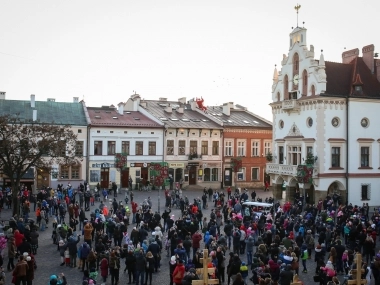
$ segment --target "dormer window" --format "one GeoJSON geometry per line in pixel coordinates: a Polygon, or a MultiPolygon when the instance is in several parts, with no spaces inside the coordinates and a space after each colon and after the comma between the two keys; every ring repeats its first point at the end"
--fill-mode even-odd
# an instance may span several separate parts
{"type": "Polygon", "coordinates": [[[355,86],[355,91],[360,92],[362,91],[362,86],[355,86]]]}

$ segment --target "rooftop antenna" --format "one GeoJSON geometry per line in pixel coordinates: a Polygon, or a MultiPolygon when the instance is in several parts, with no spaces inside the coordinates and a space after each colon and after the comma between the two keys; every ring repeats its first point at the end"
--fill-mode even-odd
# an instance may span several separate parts
{"type": "Polygon", "coordinates": [[[296,10],[297,16],[297,28],[298,26],[298,17],[299,11],[301,7],[301,4],[300,6],[297,2],[297,5],[293,8],[296,10]]]}

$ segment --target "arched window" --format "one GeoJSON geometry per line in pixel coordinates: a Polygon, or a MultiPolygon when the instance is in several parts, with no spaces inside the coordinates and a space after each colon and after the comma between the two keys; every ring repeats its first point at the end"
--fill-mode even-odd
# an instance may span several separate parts
{"type": "Polygon", "coordinates": [[[308,74],[306,70],[304,70],[302,74],[302,82],[303,80],[302,87],[302,96],[307,96],[308,80],[308,74]]]}
{"type": "Polygon", "coordinates": [[[210,177],[211,179],[210,174],[210,168],[205,168],[204,171],[204,175],[203,180],[206,181],[210,181],[210,177]]]}
{"type": "Polygon", "coordinates": [[[298,53],[295,53],[293,57],[293,75],[298,74],[299,74],[299,57],[298,53]]]}
{"type": "Polygon", "coordinates": [[[315,94],[315,87],[313,84],[311,87],[311,96],[314,96],[315,94]]]}
{"type": "Polygon", "coordinates": [[[288,76],[286,74],[284,77],[283,87],[284,85],[284,100],[288,100],[289,98],[289,94],[288,90],[289,88],[288,84],[289,84],[288,76]]]}
{"type": "Polygon", "coordinates": [[[277,92],[277,102],[280,102],[280,92],[277,92]]]}

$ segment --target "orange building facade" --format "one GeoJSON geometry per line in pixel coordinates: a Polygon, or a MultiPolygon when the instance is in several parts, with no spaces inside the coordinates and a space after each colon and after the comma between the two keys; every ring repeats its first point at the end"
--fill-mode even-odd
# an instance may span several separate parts
{"type": "Polygon", "coordinates": [[[270,183],[269,177],[265,172],[267,162],[273,159],[272,152],[272,123],[248,111],[246,107],[235,105],[231,102],[215,107],[208,107],[208,114],[221,121],[223,125],[223,173],[222,177],[223,187],[233,186],[240,188],[263,188],[266,180],[270,183]],[[235,173],[231,162],[231,158],[241,159],[242,164],[240,170],[235,173]]]}

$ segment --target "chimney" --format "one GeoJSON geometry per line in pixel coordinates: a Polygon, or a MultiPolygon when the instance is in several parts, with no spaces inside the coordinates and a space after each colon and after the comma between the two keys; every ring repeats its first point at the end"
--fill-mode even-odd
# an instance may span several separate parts
{"type": "Polygon", "coordinates": [[[125,114],[124,113],[124,105],[126,105],[122,102],[121,101],[118,105],[118,113],[121,115],[125,114]]]}
{"type": "Polygon", "coordinates": [[[184,108],[183,107],[179,107],[178,109],[177,107],[177,113],[179,113],[183,114],[184,112],[184,108]]]}
{"type": "Polygon", "coordinates": [[[73,97],[73,103],[79,103],[79,97],[73,97]]]}
{"type": "Polygon", "coordinates": [[[2,91],[0,91],[0,100],[5,100],[6,98],[6,92],[2,91]]]}
{"type": "Polygon", "coordinates": [[[373,75],[374,71],[374,45],[372,44],[370,45],[368,45],[362,48],[362,54],[363,60],[367,66],[370,70],[373,75]]]}
{"type": "Polygon", "coordinates": [[[35,95],[33,94],[32,93],[30,97],[31,99],[31,108],[35,108],[35,95]]]}
{"type": "Polygon", "coordinates": [[[233,102],[226,102],[228,103],[224,103],[223,106],[223,114],[229,116],[230,116],[230,109],[233,108],[234,104],[233,106],[233,102]]]}
{"type": "Polygon", "coordinates": [[[33,110],[33,120],[34,122],[37,121],[37,110],[33,110]]]}
{"type": "Polygon", "coordinates": [[[349,63],[354,59],[358,57],[359,53],[359,49],[357,48],[355,49],[351,49],[353,50],[346,51],[342,53],[342,63],[349,63]]]}
{"type": "Polygon", "coordinates": [[[160,97],[159,100],[160,101],[167,101],[167,98],[160,97]]]}
{"type": "Polygon", "coordinates": [[[376,61],[376,73],[377,79],[380,83],[380,61],[378,58],[376,61]]]}
{"type": "Polygon", "coordinates": [[[178,102],[182,104],[186,104],[186,97],[182,97],[178,99],[178,102]]]}

